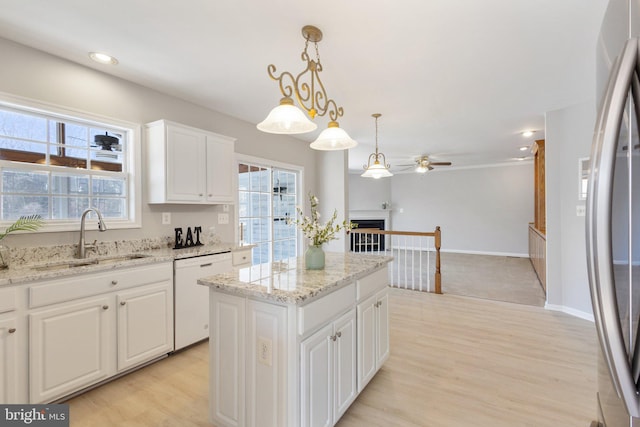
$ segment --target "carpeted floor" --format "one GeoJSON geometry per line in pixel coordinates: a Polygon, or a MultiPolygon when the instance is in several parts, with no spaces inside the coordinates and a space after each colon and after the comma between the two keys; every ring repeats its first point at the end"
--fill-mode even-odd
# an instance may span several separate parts
{"type": "MultiPolygon", "coordinates": [[[[546,296],[528,258],[452,253],[442,252],[441,257],[442,289],[443,293],[537,306],[544,307],[546,296]]],[[[392,268],[394,277],[398,274],[397,266],[400,266],[400,283],[408,283],[408,288],[412,287],[412,280],[402,280],[402,272],[406,265],[412,266],[410,259],[405,263],[403,252],[393,254],[396,259],[392,268]]],[[[433,276],[435,268],[434,254],[428,264],[423,252],[421,268],[423,279],[425,284],[428,276],[433,286],[433,276]]],[[[413,260],[414,271],[418,271],[419,261],[413,260]]]]}

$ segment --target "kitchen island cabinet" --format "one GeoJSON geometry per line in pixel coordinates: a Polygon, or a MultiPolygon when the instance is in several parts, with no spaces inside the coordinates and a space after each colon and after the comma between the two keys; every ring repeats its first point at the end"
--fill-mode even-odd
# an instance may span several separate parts
{"type": "MultiPolygon", "coordinates": [[[[346,253],[327,253],[325,270],[305,270],[302,257],[237,269],[228,273],[202,278],[197,282],[210,288],[210,419],[215,425],[236,427],[251,426],[269,427],[330,426],[335,424],[358,395],[359,333],[357,306],[374,296],[384,298],[388,284],[387,263],[393,259],[387,256],[346,253]]],[[[373,343],[388,344],[388,325],[379,324],[388,321],[388,316],[374,316],[373,343]]],[[[372,355],[374,371],[368,373],[372,378],[386,358],[372,355]]]]}

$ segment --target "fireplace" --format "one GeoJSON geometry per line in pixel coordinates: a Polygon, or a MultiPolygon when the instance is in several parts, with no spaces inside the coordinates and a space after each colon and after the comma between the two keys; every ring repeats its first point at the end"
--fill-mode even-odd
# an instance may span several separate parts
{"type": "MultiPolygon", "coordinates": [[[[376,252],[385,250],[385,236],[378,234],[369,234],[351,233],[351,252],[376,252]]],[[[350,221],[359,225],[356,229],[374,229],[385,230],[385,219],[354,219],[350,221]]]]}

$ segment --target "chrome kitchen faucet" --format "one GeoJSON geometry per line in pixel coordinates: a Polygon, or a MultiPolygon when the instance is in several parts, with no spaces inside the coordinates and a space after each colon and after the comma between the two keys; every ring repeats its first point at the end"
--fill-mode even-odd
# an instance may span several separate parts
{"type": "Polygon", "coordinates": [[[96,240],[91,244],[85,244],[85,219],[88,213],[92,211],[96,213],[98,217],[98,223],[99,231],[103,232],[107,230],[106,224],[104,222],[103,217],[100,211],[96,208],[87,208],[83,213],[81,217],[80,238],[77,253],[77,257],[82,259],[86,257],[86,249],[92,250],[96,250],[96,240]]]}

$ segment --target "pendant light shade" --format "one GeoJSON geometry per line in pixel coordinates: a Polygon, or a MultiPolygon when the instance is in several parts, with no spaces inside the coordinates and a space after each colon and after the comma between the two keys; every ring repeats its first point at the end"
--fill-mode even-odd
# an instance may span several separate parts
{"type": "Polygon", "coordinates": [[[376,179],[393,176],[389,169],[390,165],[386,163],[386,159],[384,154],[378,151],[378,128],[377,121],[382,114],[376,113],[371,116],[375,118],[376,129],[375,136],[375,152],[370,155],[367,164],[363,166],[365,170],[361,176],[367,178],[372,178],[376,179]]]}
{"type": "Polygon", "coordinates": [[[258,129],[266,133],[283,134],[297,134],[310,132],[316,129],[317,125],[308,119],[304,112],[294,105],[292,99],[288,97],[281,98],[279,105],[271,110],[266,119],[257,125],[258,129]]]}
{"type": "Polygon", "coordinates": [[[309,145],[313,149],[327,151],[348,149],[356,146],[357,142],[350,138],[346,131],[340,128],[338,123],[334,121],[330,121],[327,129],[323,130],[315,141],[309,145]]]}
{"type": "Polygon", "coordinates": [[[361,174],[362,177],[378,179],[380,178],[393,176],[393,174],[389,171],[387,167],[386,167],[378,161],[376,160],[373,164],[368,167],[363,174],[361,174]]]}

